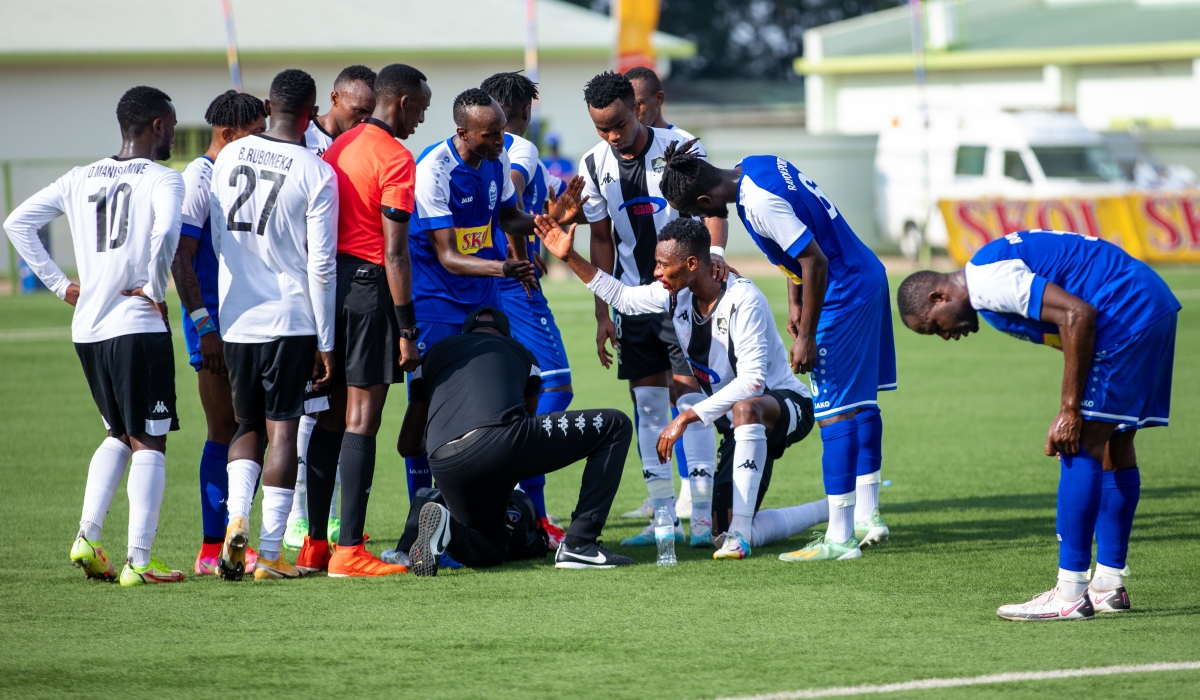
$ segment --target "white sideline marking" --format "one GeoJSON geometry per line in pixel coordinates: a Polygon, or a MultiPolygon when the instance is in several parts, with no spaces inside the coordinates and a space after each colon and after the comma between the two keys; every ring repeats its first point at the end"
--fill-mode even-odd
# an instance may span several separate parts
{"type": "Polygon", "coordinates": [[[69,339],[71,338],[71,326],[56,327],[16,329],[0,331],[0,342],[24,342],[69,339]]]}
{"type": "Polygon", "coordinates": [[[874,694],[989,684],[1093,676],[1101,676],[1138,673],[1190,670],[1200,670],[1200,662],[1187,662],[1144,664],[1028,672],[1013,672],[961,678],[936,678],[881,685],[846,686],[775,693],[735,698],[723,698],[720,700],[792,700],[874,694]]]}

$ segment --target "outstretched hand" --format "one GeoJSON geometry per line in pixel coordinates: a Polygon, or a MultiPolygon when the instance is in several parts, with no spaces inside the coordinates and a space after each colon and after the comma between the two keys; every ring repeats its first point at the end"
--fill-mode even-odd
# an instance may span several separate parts
{"type": "Polygon", "coordinates": [[[548,211],[549,216],[562,225],[570,224],[575,220],[581,211],[584,203],[590,200],[588,196],[581,196],[585,180],[577,174],[568,184],[562,195],[556,196],[553,191],[549,192],[548,211]]]}
{"type": "Polygon", "coordinates": [[[556,257],[565,261],[574,246],[574,236],[577,226],[576,224],[571,224],[568,230],[564,231],[558,222],[553,217],[537,214],[535,218],[535,231],[549,252],[556,257]]]}

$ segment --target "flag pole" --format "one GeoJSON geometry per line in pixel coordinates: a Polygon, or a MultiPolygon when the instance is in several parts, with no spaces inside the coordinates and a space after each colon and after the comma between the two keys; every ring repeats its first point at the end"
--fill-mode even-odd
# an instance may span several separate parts
{"type": "MultiPolygon", "coordinates": [[[[539,83],[539,65],[537,27],[537,0],[525,0],[525,51],[524,58],[526,75],[535,84],[539,83]]],[[[540,100],[536,99],[532,101],[530,122],[528,128],[529,139],[540,148],[541,134],[540,100]]]]}
{"type": "Polygon", "coordinates": [[[239,93],[243,91],[243,86],[232,12],[231,0],[221,0],[224,19],[224,24],[227,47],[227,60],[233,89],[239,93]]]}

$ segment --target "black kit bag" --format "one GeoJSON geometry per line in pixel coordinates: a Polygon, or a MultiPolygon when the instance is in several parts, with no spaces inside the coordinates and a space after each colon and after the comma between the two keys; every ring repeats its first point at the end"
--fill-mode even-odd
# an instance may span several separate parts
{"type": "Polygon", "coordinates": [[[512,560],[538,558],[543,557],[549,552],[549,537],[542,525],[540,517],[530,497],[523,491],[514,488],[509,498],[507,515],[510,538],[507,559],[512,560]]]}

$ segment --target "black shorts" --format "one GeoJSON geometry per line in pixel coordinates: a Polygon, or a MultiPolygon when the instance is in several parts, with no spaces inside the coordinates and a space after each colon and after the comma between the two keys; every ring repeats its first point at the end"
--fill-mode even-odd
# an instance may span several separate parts
{"type": "Polygon", "coordinates": [[[614,310],[613,317],[619,347],[617,352],[618,378],[624,380],[636,380],[670,370],[675,375],[692,376],[692,370],[681,348],[669,313],[624,315],[614,310]]]}
{"type": "MultiPolygon", "coordinates": [[[[782,457],[787,448],[806,437],[811,431],[815,423],[813,401],[791,390],[766,390],[763,395],[775,397],[784,411],[767,438],[768,455],[760,483],[755,510],[758,510],[769,487],[774,461],[782,457]]],[[[735,442],[732,427],[722,420],[725,425],[722,431],[722,439],[717,458],[717,469],[714,476],[713,499],[714,519],[719,512],[723,521],[728,509],[732,507],[732,481],[735,442]]]]}
{"type": "Polygon", "coordinates": [[[404,382],[404,374],[399,368],[398,327],[388,281],[383,267],[348,255],[338,255],[337,260],[335,351],[336,363],[334,381],[356,387],[404,382]]]}
{"type": "Polygon", "coordinates": [[[304,414],[305,390],[312,377],[318,340],[316,336],[287,336],[263,343],[224,343],[224,355],[229,374],[235,418],[239,424],[254,425],[264,420],[281,421],[297,418],[304,414]]]}
{"type": "Polygon", "coordinates": [[[93,398],[112,436],[147,434],[160,437],[180,428],[176,412],[175,367],[171,333],[131,333],[95,343],[74,343],[93,398]]]}

